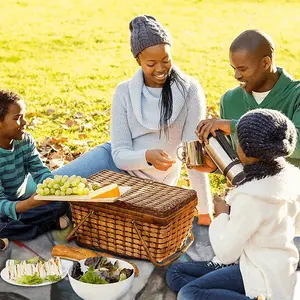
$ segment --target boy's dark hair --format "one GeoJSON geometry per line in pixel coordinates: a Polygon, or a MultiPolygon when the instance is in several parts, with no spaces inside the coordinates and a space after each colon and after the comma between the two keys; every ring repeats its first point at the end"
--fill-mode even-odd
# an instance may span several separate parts
{"type": "Polygon", "coordinates": [[[16,93],[11,91],[1,90],[0,91],[0,121],[3,121],[8,112],[8,109],[10,105],[15,103],[21,100],[22,98],[21,96],[16,93]]]}

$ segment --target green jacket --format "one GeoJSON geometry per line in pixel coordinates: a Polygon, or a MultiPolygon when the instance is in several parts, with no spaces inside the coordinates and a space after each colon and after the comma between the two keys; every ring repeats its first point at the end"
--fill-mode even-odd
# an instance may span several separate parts
{"type": "Polygon", "coordinates": [[[236,143],[237,139],[236,130],[236,125],[239,118],[245,113],[250,110],[258,108],[264,108],[278,110],[287,116],[295,125],[298,131],[298,140],[296,148],[293,154],[287,159],[296,166],[300,166],[300,137],[299,133],[300,127],[300,81],[296,81],[283,69],[278,67],[277,70],[280,75],[279,79],[265,99],[259,105],[251,94],[246,92],[240,86],[226,92],[221,99],[221,110],[220,114],[222,119],[228,119],[232,120],[231,125],[231,139],[236,150],[236,143]]]}

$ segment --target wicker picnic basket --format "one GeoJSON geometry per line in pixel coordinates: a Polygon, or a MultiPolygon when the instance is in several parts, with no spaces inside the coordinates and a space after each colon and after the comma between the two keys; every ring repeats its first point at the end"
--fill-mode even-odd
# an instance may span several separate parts
{"type": "Polygon", "coordinates": [[[108,251],[117,255],[149,260],[156,266],[163,266],[168,264],[179,257],[182,253],[186,251],[193,241],[191,230],[197,198],[195,191],[167,185],[153,181],[105,170],[90,177],[89,181],[99,183],[103,186],[113,183],[123,186],[131,186],[130,190],[118,198],[116,202],[110,203],[71,202],[72,216],[75,227],[68,237],[69,239],[75,234],[77,243],[83,246],[108,251]]]}

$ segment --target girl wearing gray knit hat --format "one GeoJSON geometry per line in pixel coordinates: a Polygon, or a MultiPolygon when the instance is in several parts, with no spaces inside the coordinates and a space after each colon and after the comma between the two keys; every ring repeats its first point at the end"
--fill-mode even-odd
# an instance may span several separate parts
{"type": "MultiPolygon", "coordinates": [[[[180,176],[181,164],[175,152],[182,142],[196,140],[195,129],[200,120],[206,117],[206,103],[204,93],[199,83],[194,79],[181,72],[179,68],[173,65],[171,53],[171,38],[168,32],[153,16],[141,15],[134,18],[129,24],[131,52],[140,67],[132,78],[119,84],[116,88],[113,98],[111,114],[111,143],[106,143],[96,148],[58,170],[58,174],[88,176],[102,170],[107,169],[157,181],[175,186],[180,176]]],[[[212,204],[209,183],[207,175],[193,170],[187,170],[192,187],[197,191],[199,201],[198,208],[200,212],[199,222],[207,225],[211,222],[212,204]]]]}
{"type": "Polygon", "coordinates": [[[244,166],[246,180],[228,193],[226,201],[219,198],[214,203],[216,217],[212,222],[209,229],[210,241],[216,256],[212,262],[192,262],[175,264],[167,271],[167,282],[171,289],[179,293],[177,299],[194,300],[200,299],[223,300],[231,299],[242,300],[253,299],[292,300],[296,278],[296,270],[299,259],[298,251],[294,243],[294,237],[300,235],[300,170],[286,161],[285,157],[291,155],[295,148],[297,140],[297,132],[295,127],[289,119],[279,111],[264,109],[257,109],[244,114],[237,124],[238,146],[238,155],[244,166]]]}
{"type": "Polygon", "coordinates": [[[296,277],[296,270],[299,259],[299,254],[293,240],[295,236],[300,234],[300,192],[299,188],[300,176],[300,170],[287,162],[284,157],[292,154],[295,148],[297,140],[297,130],[291,121],[279,111],[267,109],[255,109],[242,116],[237,125],[239,159],[244,164],[244,168],[246,180],[227,194],[226,201],[219,198],[214,203],[216,217],[212,222],[209,229],[210,241],[216,256],[212,262],[192,262],[173,265],[167,272],[167,282],[171,289],[179,293],[177,299],[195,300],[199,299],[224,300],[231,299],[242,300],[257,299],[292,300],[296,277]]]}

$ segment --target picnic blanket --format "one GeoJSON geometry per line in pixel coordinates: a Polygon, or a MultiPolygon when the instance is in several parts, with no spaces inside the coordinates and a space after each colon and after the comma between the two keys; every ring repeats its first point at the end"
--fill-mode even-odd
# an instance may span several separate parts
{"type": "MultiPolygon", "coordinates": [[[[154,267],[150,262],[137,260],[130,260],[138,266],[140,276],[136,277],[132,289],[126,295],[122,297],[122,300],[176,300],[176,294],[169,290],[166,284],[165,275],[167,267],[162,268],[154,267]]],[[[66,300],[81,300],[73,291],[66,276],[64,279],[57,283],[51,285],[40,287],[22,287],[11,285],[0,279],[0,300],[58,300],[62,299],[66,300]]],[[[214,254],[209,241],[208,232],[208,227],[198,226],[195,219],[192,230],[195,238],[194,242],[187,252],[180,257],[178,261],[204,260],[208,260],[212,258],[214,254]]],[[[58,243],[53,237],[52,233],[47,233],[34,240],[25,242],[26,245],[44,258],[51,258],[51,250],[54,245],[58,243]]],[[[5,262],[8,258],[21,259],[27,259],[35,255],[26,248],[22,248],[11,242],[9,248],[0,253],[0,270],[5,266],[5,262]]],[[[299,278],[295,291],[294,300],[300,300],[300,280],[299,278]]],[[[300,239],[297,239],[297,245],[300,249],[300,239]]],[[[75,241],[69,244],[75,246],[75,241]]],[[[300,270],[297,277],[300,278],[300,270]]]]}

